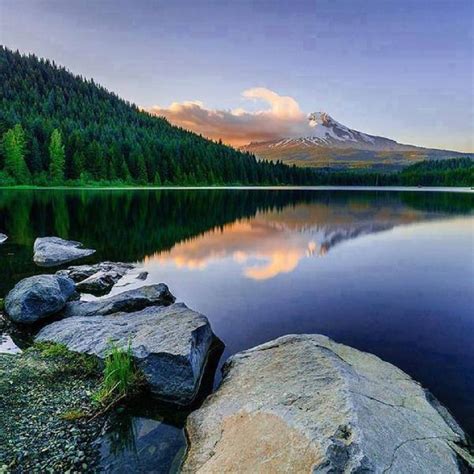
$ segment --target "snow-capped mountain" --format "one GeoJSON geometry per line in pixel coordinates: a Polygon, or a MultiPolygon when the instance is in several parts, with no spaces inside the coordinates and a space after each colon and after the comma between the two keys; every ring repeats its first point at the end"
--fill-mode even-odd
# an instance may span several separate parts
{"type": "Polygon", "coordinates": [[[274,147],[290,146],[297,143],[304,146],[325,146],[364,149],[372,149],[376,150],[385,149],[399,149],[400,146],[403,151],[410,149],[416,149],[416,147],[398,144],[396,141],[381,137],[369,135],[349,128],[333,119],[330,115],[325,112],[315,112],[308,116],[309,125],[312,129],[312,134],[306,137],[281,140],[269,146],[274,147]]]}
{"type": "Polygon", "coordinates": [[[317,112],[309,114],[308,119],[310,132],[308,136],[263,142],[254,142],[242,148],[253,153],[258,157],[263,159],[280,160],[284,162],[303,166],[326,167],[386,167],[397,168],[420,160],[450,158],[461,156],[472,156],[472,154],[442,150],[430,149],[409,145],[401,144],[388,138],[371,135],[352,129],[338,122],[325,112],[317,112]]]}

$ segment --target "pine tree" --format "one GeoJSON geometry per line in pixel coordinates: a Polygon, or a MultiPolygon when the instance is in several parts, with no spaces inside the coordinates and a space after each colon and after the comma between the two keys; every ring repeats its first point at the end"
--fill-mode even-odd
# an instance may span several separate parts
{"type": "Polygon", "coordinates": [[[40,173],[43,169],[42,168],[42,162],[41,149],[37,138],[34,134],[29,141],[30,145],[30,153],[26,156],[25,160],[27,163],[28,168],[32,174],[40,173]]]}
{"type": "Polygon", "coordinates": [[[162,184],[162,183],[159,172],[157,170],[154,177],[154,185],[157,186],[161,186],[162,184]]]}
{"type": "Polygon", "coordinates": [[[146,184],[148,180],[146,166],[143,155],[141,154],[137,154],[136,156],[137,162],[136,160],[137,174],[137,182],[141,184],[146,184]]]}
{"type": "Polygon", "coordinates": [[[127,183],[131,182],[132,179],[131,176],[129,169],[125,160],[123,160],[120,167],[119,177],[125,182],[127,183]]]}
{"type": "Polygon", "coordinates": [[[61,132],[57,129],[52,131],[49,148],[50,163],[49,168],[49,172],[53,183],[61,183],[64,181],[65,173],[65,151],[64,146],[62,142],[61,132]]]}
{"type": "Polygon", "coordinates": [[[83,153],[79,151],[75,151],[73,155],[72,160],[70,172],[70,178],[73,179],[78,179],[83,171],[84,167],[84,158],[83,153]]]}
{"type": "Polygon", "coordinates": [[[4,167],[6,172],[19,184],[24,184],[28,183],[30,175],[28,168],[25,161],[25,154],[26,142],[24,130],[19,123],[5,133],[3,139],[3,151],[5,158],[5,162],[4,167]]]}

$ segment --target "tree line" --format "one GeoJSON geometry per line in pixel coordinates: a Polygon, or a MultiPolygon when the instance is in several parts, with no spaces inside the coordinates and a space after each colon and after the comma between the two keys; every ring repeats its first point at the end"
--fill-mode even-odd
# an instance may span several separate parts
{"type": "Polygon", "coordinates": [[[172,125],[165,118],[153,116],[117,96],[94,82],[75,75],[51,61],[19,54],[0,45],[0,186],[32,184],[41,186],[56,185],[234,185],[374,185],[470,186],[474,184],[472,160],[468,158],[425,162],[411,166],[397,173],[345,170],[300,168],[286,165],[281,162],[259,161],[253,156],[172,125]]]}
{"type": "Polygon", "coordinates": [[[468,157],[458,158],[438,160],[425,160],[406,167],[396,172],[392,172],[360,170],[351,170],[339,171],[327,169],[318,171],[315,177],[315,182],[319,185],[327,185],[342,186],[346,185],[365,186],[457,186],[471,187],[474,186],[474,161],[468,157]]]}

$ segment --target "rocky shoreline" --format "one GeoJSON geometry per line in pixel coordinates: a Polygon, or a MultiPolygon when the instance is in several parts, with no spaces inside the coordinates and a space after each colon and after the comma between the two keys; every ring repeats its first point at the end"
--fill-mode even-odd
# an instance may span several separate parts
{"type": "MultiPolygon", "coordinates": [[[[3,433],[0,472],[90,472],[98,469],[99,456],[96,443],[109,415],[94,408],[90,395],[100,388],[101,370],[111,341],[118,347],[127,348],[156,402],[194,407],[186,422],[188,449],[181,468],[182,472],[287,472],[291,470],[301,472],[469,472],[474,468],[472,446],[467,436],[446,409],[415,381],[399,369],[377,357],[337,343],[321,335],[288,335],[232,356],[224,365],[222,383],[202,404],[196,400],[212,348],[218,340],[206,317],[177,302],[165,284],[151,285],[90,301],[80,300],[80,292],[103,294],[136,269],[131,264],[104,262],[99,264],[70,267],[55,274],[30,277],[18,283],[5,299],[5,312],[19,328],[32,326],[36,344],[20,355],[0,355],[0,400],[3,418],[10,421],[3,433]]],[[[41,261],[67,261],[82,245],[51,237],[54,257],[44,254],[41,261]]],[[[146,280],[146,274],[139,272],[137,278],[146,280]]]]}

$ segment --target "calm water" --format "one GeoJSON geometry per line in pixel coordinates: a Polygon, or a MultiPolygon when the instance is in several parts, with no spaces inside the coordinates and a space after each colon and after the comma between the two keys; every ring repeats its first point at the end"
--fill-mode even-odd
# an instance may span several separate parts
{"type": "MultiPolygon", "coordinates": [[[[146,283],[166,282],[178,300],[208,316],[215,332],[226,345],[222,360],[238,351],[288,333],[321,333],[362,350],[371,352],[400,367],[428,388],[447,406],[466,429],[474,432],[474,245],[474,194],[423,192],[329,191],[291,190],[51,191],[0,191],[0,230],[11,237],[0,249],[0,298],[21,278],[44,271],[32,265],[32,245],[36,236],[53,235],[81,241],[87,246],[98,249],[96,255],[87,261],[114,260],[140,262],[150,274],[146,283]]],[[[155,440],[139,449],[150,455],[165,438],[169,440],[167,459],[172,466],[182,449],[182,422],[149,424],[139,413],[132,421],[133,429],[155,440]],[[173,437],[167,430],[170,426],[175,428],[173,437]]],[[[111,447],[104,443],[103,451],[108,454],[111,447]]],[[[114,293],[132,287],[115,288],[114,293]]]]}

